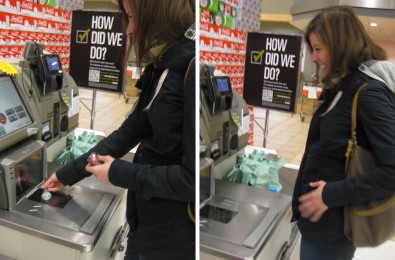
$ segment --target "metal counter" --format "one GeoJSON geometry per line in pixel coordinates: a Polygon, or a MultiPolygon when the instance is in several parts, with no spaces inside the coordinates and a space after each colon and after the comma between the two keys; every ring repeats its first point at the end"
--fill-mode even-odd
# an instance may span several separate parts
{"type": "Polygon", "coordinates": [[[201,217],[200,230],[200,243],[201,259],[288,259],[290,252],[294,245],[298,232],[296,224],[290,222],[291,218],[291,201],[293,188],[296,178],[297,168],[284,166],[279,172],[280,183],[284,186],[281,191],[276,193],[264,190],[260,188],[231,183],[216,179],[215,182],[215,196],[225,198],[237,205],[240,214],[246,215],[246,211],[250,211],[252,216],[257,219],[255,230],[246,230],[251,228],[251,223],[246,223],[246,218],[241,216],[238,220],[229,222],[216,232],[217,234],[206,232],[205,227],[209,221],[201,217]],[[237,234],[239,235],[246,231],[251,233],[244,242],[239,243],[232,238],[237,234]],[[251,244],[247,241],[255,241],[251,244]]]}
{"type": "Polygon", "coordinates": [[[53,207],[29,200],[25,200],[21,203],[17,205],[16,210],[0,210],[0,225],[16,231],[59,244],[83,252],[88,252],[92,251],[100,236],[107,221],[113,216],[126,192],[124,189],[102,184],[92,176],[70,187],[65,188],[65,194],[72,194],[72,197],[66,207],[53,207]],[[39,205],[37,210],[31,210],[33,204],[39,205]],[[98,205],[95,208],[91,205],[98,205]]]}

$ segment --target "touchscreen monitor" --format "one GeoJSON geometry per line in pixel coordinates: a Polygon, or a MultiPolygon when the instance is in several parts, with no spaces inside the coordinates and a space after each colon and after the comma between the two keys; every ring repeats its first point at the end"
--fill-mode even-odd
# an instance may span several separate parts
{"type": "Polygon", "coordinates": [[[200,208],[202,207],[211,199],[215,192],[214,181],[213,165],[213,161],[211,159],[207,158],[202,158],[200,161],[200,208]]]}
{"type": "Polygon", "coordinates": [[[228,82],[226,78],[218,78],[216,79],[217,83],[218,89],[220,93],[227,92],[229,91],[229,87],[228,82]]]}
{"type": "Polygon", "coordinates": [[[222,95],[225,94],[229,94],[227,93],[231,92],[231,86],[228,77],[215,77],[217,85],[218,92],[222,95]]]}
{"type": "Polygon", "coordinates": [[[58,59],[58,56],[54,56],[50,55],[52,56],[46,56],[45,60],[48,71],[52,72],[53,71],[57,71],[61,69],[60,67],[60,63],[58,59]]]}
{"type": "Polygon", "coordinates": [[[201,171],[200,172],[200,203],[202,203],[204,202],[211,197],[211,189],[210,170],[210,166],[199,170],[201,171]]]}
{"type": "Polygon", "coordinates": [[[44,164],[43,159],[44,158],[43,153],[43,149],[39,149],[31,154],[26,158],[16,163],[14,167],[15,179],[16,201],[18,201],[27,194],[34,188],[43,181],[44,164]]]}
{"type": "Polygon", "coordinates": [[[13,82],[10,77],[0,77],[0,139],[15,132],[33,123],[32,118],[27,109],[13,82]]]}

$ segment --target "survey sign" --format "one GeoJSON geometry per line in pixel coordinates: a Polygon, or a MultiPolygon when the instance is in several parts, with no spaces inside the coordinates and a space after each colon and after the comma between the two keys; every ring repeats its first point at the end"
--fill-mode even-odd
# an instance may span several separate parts
{"type": "Polygon", "coordinates": [[[300,62],[302,38],[301,36],[264,33],[248,33],[247,38],[245,68],[243,97],[249,105],[295,112],[296,95],[300,66],[300,62]]]}
{"type": "Polygon", "coordinates": [[[123,20],[123,15],[119,12],[91,11],[73,11],[72,18],[70,56],[70,65],[69,72],[76,82],[78,86],[82,87],[121,93],[123,92],[123,78],[125,73],[124,60],[126,49],[126,44],[127,40],[125,32],[125,24],[123,20]]]}

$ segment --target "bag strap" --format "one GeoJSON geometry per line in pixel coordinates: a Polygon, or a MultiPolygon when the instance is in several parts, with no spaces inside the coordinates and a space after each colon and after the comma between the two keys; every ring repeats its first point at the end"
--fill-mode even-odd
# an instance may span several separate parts
{"type": "Polygon", "coordinates": [[[391,197],[391,198],[379,205],[367,210],[352,210],[352,213],[355,215],[363,217],[367,217],[376,215],[380,214],[385,211],[391,208],[395,205],[395,195],[391,197]]]}
{"type": "MultiPolygon", "coordinates": [[[[195,223],[195,204],[193,202],[189,202],[187,205],[187,210],[189,219],[194,223],[195,223]]],[[[187,69],[185,73],[184,80],[184,87],[189,73],[190,71],[191,64],[195,61],[195,55],[190,61],[188,65],[187,69]]]]}
{"type": "Polygon", "coordinates": [[[195,204],[191,202],[190,201],[187,205],[187,210],[189,219],[194,223],[195,223],[195,216],[194,212],[195,208],[195,204]]]}
{"type": "Polygon", "coordinates": [[[145,112],[147,112],[150,108],[153,102],[160,90],[167,75],[169,71],[169,69],[165,69],[162,73],[157,85],[156,90],[155,88],[155,93],[148,105],[142,110],[145,112]]]}
{"type": "Polygon", "coordinates": [[[359,94],[362,89],[367,85],[367,83],[363,83],[358,89],[354,95],[353,99],[351,117],[351,137],[348,142],[346,151],[345,156],[346,157],[345,170],[347,170],[350,158],[354,149],[354,147],[357,143],[356,138],[356,131],[357,111],[357,107],[359,94]]]}
{"type": "MultiPolygon", "coordinates": [[[[345,166],[346,172],[349,163],[349,159],[351,158],[354,148],[357,143],[356,138],[356,132],[357,110],[357,106],[359,94],[362,89],[368,84],[364,82],[358,89],[354,96],[353,100],[351,118],[351,138],[348,142],[347,148],[345,156],[346,156],[346,162],[345,166]]],[[[373,216],[381,213],[391,208],[395,205],[395,196],[392,196],[390,199],[379,205],[373,208],[366,210],[352,210],[353,214],[358,216],[363,217],[373,216]]]]}
{"type": "Polygon", "coordinates": [[[194,56],[190,61],[187,68],[184,78],[184,85],[185,87],[186,80],[189,73],[190,68],[191,64],[195,61],[195,57],[197,56],[194,56]]]}
{"type": "MultiPolygon", "coordinates": [[[[169,70],[167,67],[162,73],[157,85],[154,96],[153,97],[149,103],[143,110],[145,112],[147,112],[150,108],[151,107],[153,102],[160,90],[167,75],[169,71],[169,70]]],[[[184,86],[186,81],[189,71],[190,67],[192,63],[195,59],[195,56],[194,56],[189,63],[185,74],[184,77],[184,86]]]]}

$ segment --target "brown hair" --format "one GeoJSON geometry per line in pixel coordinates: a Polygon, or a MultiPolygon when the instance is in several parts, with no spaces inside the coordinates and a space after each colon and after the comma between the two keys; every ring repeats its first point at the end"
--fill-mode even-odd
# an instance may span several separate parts
{"type": "MultiPolygon", "coordinates": [[[[128,0],[131,7],[134,13],[135,26],[133,35],[130,40],[129,53],[132,46],[135,50],[136,54],[136,64],[140,68],[142,59],[147,55],[150,48],[164,44],[168,47],[182,37],[184,33],[195,21],[195,0],[128,0]]],[[[119,7],[124,12],[126,20],[127,19],[123,5],[121,0],[119,0],[119,7]]]]}
{"type": "Polygon", "coordinates": [[[334,6],[323,9],[320,13],[315,16],[306,29],[305,38],[312,52],[312,47],[309,39],[310,33],[315,33],[317,36],[329,50],[331,62],[331,66],[329,75],[321,80],[327,88],[333,86],[339,83],[341,79],[355,69],[362,63],[370,59],[381,60],[385,60],[387,57],[385,50],[376,44],[369,36],[352,8],[348,6],[334,6]]]}

